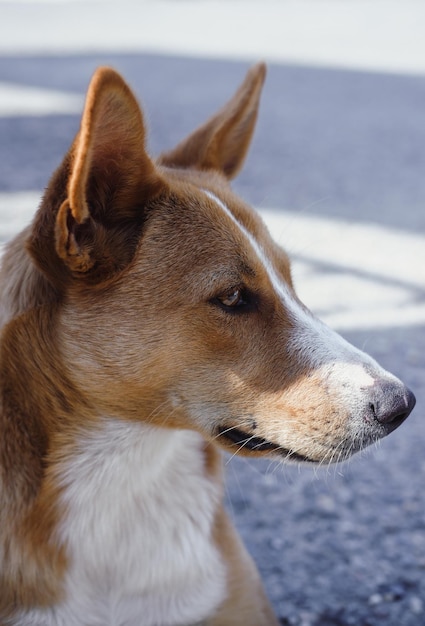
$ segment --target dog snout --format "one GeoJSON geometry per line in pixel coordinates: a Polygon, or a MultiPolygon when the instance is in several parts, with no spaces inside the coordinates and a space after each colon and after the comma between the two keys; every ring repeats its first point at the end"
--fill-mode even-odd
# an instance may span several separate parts
{"type": "Polygon", "coordinates": [[[403,384],[399,382],[378,381],[372,386],[368,409],[368,419],[375,420],[384,427],[388,434],[396,429],[409,415],[415,406],[416,400],[414,394],[403,384]]]}

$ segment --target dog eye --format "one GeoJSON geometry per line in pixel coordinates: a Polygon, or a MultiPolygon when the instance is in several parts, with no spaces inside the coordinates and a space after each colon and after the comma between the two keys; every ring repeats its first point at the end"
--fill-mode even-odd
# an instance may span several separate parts
{"type": "Polygon", "coordinates": [[[216,297],[214,301],[226,310],[235,310],[240,309],[248,304],[249,304],[247,296],[241,288],[232,288],[232,289],[216,297]]]}
{"type": "Polygon", "coordinates": [[[218,298],[224,306],[233,308],[239,306],[243,303],[241,292],[239,289],[236,289],[218,298]]]}

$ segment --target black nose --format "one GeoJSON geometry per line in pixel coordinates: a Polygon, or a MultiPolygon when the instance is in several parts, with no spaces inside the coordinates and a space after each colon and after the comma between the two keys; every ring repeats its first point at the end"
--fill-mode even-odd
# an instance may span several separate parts
{"type": "Polygon", "coordinates": [[[408,416],[414,408],[416,401],[414,394],[406,387],[400,383],[393,383],[386,382],[382,383],[377,383],[373,386],[372,395],[369,406],[371,412],[374,418],[381,424],[385,426],[388,433],[396,429],[408,416]]]}

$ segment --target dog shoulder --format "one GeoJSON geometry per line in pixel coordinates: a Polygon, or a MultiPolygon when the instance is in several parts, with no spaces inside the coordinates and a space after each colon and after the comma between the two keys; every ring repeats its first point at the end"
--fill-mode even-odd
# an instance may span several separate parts
{"type": "Polygon", "coordinates": [[[56,299],[56,292],[46,278],[36,267],[26,249],[26,244],[30,231],[29,227],[21,232],[10,242],[6,245],[2,255],[0,274],[0,328],[16,316],[42,304],[56,299]]]}

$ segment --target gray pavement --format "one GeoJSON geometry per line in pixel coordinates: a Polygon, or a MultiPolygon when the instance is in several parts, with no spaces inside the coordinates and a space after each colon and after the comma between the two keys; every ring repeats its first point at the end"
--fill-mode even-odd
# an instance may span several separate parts
{"type": "MultiPolygon", "coordinates": [[[[270,596],[284,624],[296,626],[425,626],[425,496],[423,487],[425,471],[425,318],[406,323],[400,306],[400,319],[386,323],[386,302],[380,300],[382,323],[345,326],[343,333],[352,343],[366,350],[405,381],[417,395],[417,408],[406,423],[377,447],[340,466],[312,469],[227,458],[228,506],[261,571],[270,596]]],[[[257,132],[245,169],[235,183],[235,190],[256,206],[290,211],[295,215],[376,225],[402,235],[425,236],[425,75],[382,73],[280,63],[270,65],[257,132]]],[[[175,143],[227,99],[244,74],[247,62],[140,53],[97,52],[62,55],[0,55],[0,83],[66,92],[69,96],[81,96],[96,65],[112,64],[123,73],[145,105],[151,127],[149,141],[153,154],[175,143]]],[[[71,104],[69,112],[0,116],[0,190],[10,203],[0,218],[0,230],[15,209],[13,197],[22,191],[41,192],[78,128],[79,117],[71,104]]],[[[388,255],[388,265],[402,263],[409,250],[397,245],[392,250],[382,248],[382,254],[388,255]]],[[[425,267],[422,287],[417,280],[413,298],[419,306],[425,303],[425,267]]],[[[328,278],[329,266],[314,265],[317,288],[328,278]]],[[[381,241],[377,237],[374,251],[366,247],[358,251],[366,266],[369,255],[380,253],[381,241]]],[[[285,242],[285,214],[282,210],[281,242],[285,242]]],[[[407,259],[413,269],[424,257],[407,259]]],[[[337,266],[343,283],[345,274],[343,266],[337,266]]]]}

